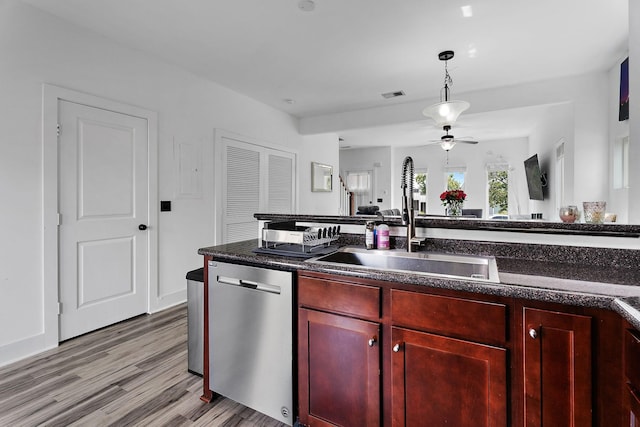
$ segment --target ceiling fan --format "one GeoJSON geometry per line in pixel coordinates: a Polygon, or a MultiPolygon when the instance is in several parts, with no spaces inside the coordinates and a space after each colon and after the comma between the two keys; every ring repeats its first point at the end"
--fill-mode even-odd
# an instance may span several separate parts
{"type": "Polygon", "coordinates": [[[431,140],[430,143],[440,143],[441,148],[446,151],[448,151],[454,147],[456,143],[478,144],[478,141],[471,140],[463,138],[459,139],[455,138],[454,135],[449,134],[449,130],[451,129],[451,126],[445,125],[442,129],[447,133],[438,140],[431,140]]]}

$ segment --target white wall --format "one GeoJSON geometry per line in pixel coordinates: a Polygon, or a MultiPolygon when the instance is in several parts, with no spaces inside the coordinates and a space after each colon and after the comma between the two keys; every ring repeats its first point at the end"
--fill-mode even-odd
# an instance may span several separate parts
{"type": "Polygon", "coordinates": [[[48,83],[142,107],[159,113],[159,200],[173,200],[173,212],[159,212],[159,283],[153,285],[151,311],[186,300],[186,271],[203,265],[196,249],[213,243],[213,128],[219,128],[297,150],[303,141],[297,130],[297,119],[230,90],[112,42],[100,36],[69,24],[15,0],[0,0],[0,120],[2,131],[0,146],[1,241],[0,246],[0,326],[0,364],[43,350],[43,258],[56,256],[42,253],[43,234],[42,145],[42,83],[48,83]],[[175,199],[173,141],[201,144],[204,159],[203,196],[198,199],[175,199]]]}
{"type": "MultiPolygon", "coordinates": [[[[636,166],[640,164],[640,103],[637,96],[630,101],[629,122],[630,150],[630,184],[628,201],[629,223],[640,223],[640,168],[636,166]]],[[[633,98],[632,94],[640,94],[640,79],[638,78],[640,66],[640,24],[640,2],[630,0],[629,5],[629,38],[630,96],[633,98]]]]}
{"type": "Polygon", "coordinates": [[[574,143],[574,197],[577,202],[606,200],[608,195],[609,141],[609,117],[608,74],[604,72],[593,76],[592,82],[587,86],[589,90],[581,93],[582,96],[576,97],[574,101],[575,112],[574,143]]]}
{"type": "Polygon", "coordinates": [[[575,108],[573,103],[565,103],[551,106],[539,124],[529,137],[529,149],[528,156],[537,154],[541,169],[547,175],[547,186],[544,190],[544,201],[528,200],[528,188],[527,193],[528,213],[542,213],[545,220],[558,221],[559,219],[557,210],[559,207],[556,202],[556,184],[558,177],[556,169],[556,147],[559,141],[563,139],[565,146],[565,205],[579,205],[574,199],[575,175],[574,160],[574,135],[575,123],[574,112],[575,108]]]}
{"type": "MultiPolygon", "coordinates": [[[[609,193],[607,200],[607,212],[617,213],[617,221],[624,223],[629,223],[629,209],[628,202],[629,188],[615,188],[614,183],[614,156],[616,152],[616,144],[624,137],[629,135],[629,120],[619,121],[619,111],[618,107],[619,103],[620,77],[620,64],[628,55],[628,53],[620,58],[618,63],[612,67],[608,74],[609,80],[608,90],[609,102],[609,175],[608,179],[609,193]]],[[[629,166],[633,166],[632,162],[629,166]]]]}
{"type": "Polygon", "coordinates": [[[340,161],[339,159],[338,136],[335,134],[321,134],[315,135],[304,136],[301,149],[299,154],[298,169],[299,170],[298,189],[299,199],[298,212],[302,214],[333,215],[339,215],[340,193],[339,168],[340,161]],[[322,163],[333,167],[333,179],[331,192],[311,192],[311,162],[322,163]]]}

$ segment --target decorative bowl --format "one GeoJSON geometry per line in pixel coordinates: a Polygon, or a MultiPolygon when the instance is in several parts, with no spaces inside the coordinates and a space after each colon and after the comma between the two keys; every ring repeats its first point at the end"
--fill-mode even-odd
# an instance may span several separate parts
{"type": "Polygon", "coordinates": [[[559,209],[559,216],[563,223],[574,223],[578,218],[578,212],[576,207],[574,206],[564,206],[559,209]]]}

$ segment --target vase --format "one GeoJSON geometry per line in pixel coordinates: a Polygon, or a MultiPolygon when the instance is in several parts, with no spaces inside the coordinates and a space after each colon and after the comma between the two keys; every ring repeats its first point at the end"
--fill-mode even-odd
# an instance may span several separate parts
{"type": "Polygon", "coordinates": [[[461,201],[449,201],[446,208],[446,215],[449,216],[461,216],[462,214],[462,210],[463,202],[461,201]]]}
{"type": "Polygon", "coordinates": [[[606,201],[600,201],[598,202],[583,202],[584,215],[584,219],[585,223],[600,224],[604,222],[605,215],[606,209],[606,201]]]}

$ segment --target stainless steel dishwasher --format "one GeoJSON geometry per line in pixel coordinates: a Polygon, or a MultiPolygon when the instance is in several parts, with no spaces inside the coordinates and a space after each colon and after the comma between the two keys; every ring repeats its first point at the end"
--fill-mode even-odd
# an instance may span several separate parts
{"type": "Polygon", "coordinates": [[[293,301],[292,296],[293,274],[289,272],[211,261],[208,265],[209,291],[209,319],[210,371],[209,378],[211,390],[289,425],[293,425],[293,301]]]}

